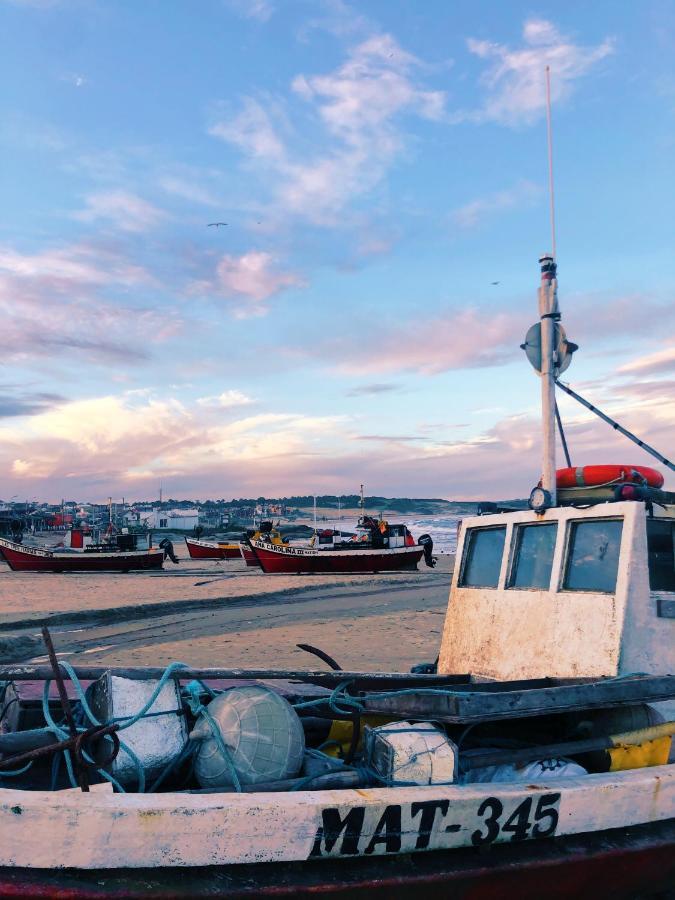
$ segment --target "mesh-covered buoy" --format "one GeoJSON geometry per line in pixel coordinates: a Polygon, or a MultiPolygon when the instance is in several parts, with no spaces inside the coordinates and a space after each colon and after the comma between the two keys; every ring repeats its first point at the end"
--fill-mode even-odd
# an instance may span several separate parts
{"type": "Polygon", "coordinates": [[[242,784],[255,784],[295,777],[301,769],[305,745],[303,726],[297,713],[284,698],[261,684],[230,688],[212,700],[207,708],[229,753],[229,761],[225,758],[213,734],[211,725],[205,716],[200,716],[189,738],[201,741],[195,759],[195,773],[201,786],[207,788],[229,788],[233,786],[232,767],[242,784]]]}

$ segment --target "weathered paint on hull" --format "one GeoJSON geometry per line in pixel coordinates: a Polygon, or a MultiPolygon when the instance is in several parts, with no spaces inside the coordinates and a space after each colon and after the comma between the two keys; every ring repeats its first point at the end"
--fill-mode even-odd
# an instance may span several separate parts
{"type": "Polygon", "coordinates": [[[222,544],[215,542],[205,542],[187,539],[185,539],[190,558],[197,559],[240,559],[240,550],[238,544],[222,544]]]}
{"type": "Polygon", "coordinates": [[[131,869],[51,872],[21,869],[0,869],[0,896],[81,898],[98,897],[259,897],[263,896],[305,898],[328,895],[332,898],[359,898],[381,897],[385,900],[412,900],[455,897],[476,900],[564,900],[598,900],[604,896],[617,900],[654,897],[663,900],[670,897],[675,880],[675,819],[653,825],[636,826],[531,843],[492,846],[488,853],[479,853],[473,848],[433,852],[403,857],[234,866],[212,866],[183,869],[178,880],[173,869],[131,869]]]}
{"type": "Polygon", "coordinates": [[[477,847],[489,851],[494,845],[537,839],[532,846],[542,846],[545,839],[667,821],[675,819],[675,765],[529,784],[484,784],[257,794],[123,794],[0,790],[0,866],[53,869],[63,867],[85,869],[179,867],[398,856],[416,852],[477,847]]]}
{"type": "Polygon", "coordinates": [[[423,554],[422,547],[407,547],[388,550],[314,550],[294,547],[270,545],[261,541],[252,541],[251,545],[260,565],[267,574],[352,573],[367,573],[415,569],[423,554]]]}
{"type": "Polygon", "coordinates": [[[159,549],[144,551],[120,551],[108,553],[84,552],[62,553],[26,547],[0,539],[0,553],[13,571],[60,572],[101,572],[158,569],[162,567],[165,553],[159,549]]]}
{"type": "Polygon", "coordinates": [[[255,553],[247,547],[241,545],[240,549],[241,555],[245,562],[248,567],[253,567],[260,568],[260,563],[259,563],[255,553]]]}

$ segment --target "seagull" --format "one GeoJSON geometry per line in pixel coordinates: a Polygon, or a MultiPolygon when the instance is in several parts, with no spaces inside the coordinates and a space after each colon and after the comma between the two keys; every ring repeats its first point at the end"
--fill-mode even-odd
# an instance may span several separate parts
{"type": "Polygon", "coordinates": [[[209,223],[208,222],[207,227],[215,227],[226,226],[230,223],[222,222],[215,222],[213,223],[209,223]]]}

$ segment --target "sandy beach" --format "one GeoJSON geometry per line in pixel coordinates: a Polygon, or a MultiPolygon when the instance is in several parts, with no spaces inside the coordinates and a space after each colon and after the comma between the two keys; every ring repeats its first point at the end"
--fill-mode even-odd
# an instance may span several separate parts
{"type": "Polygon", "coordinates": [[[39,633],[41,624],[49,624],[59,656],[73,663],[105,665],[163,665],[175,660],[198,666],[243,666],[306,669],[317,668],[317,659],[296,647],[302,641],[322,648],[347,669],[405,671],[415,663],[435,659],[438,649],[454,560],[453,556],[441,556],[435,570],[421,566],[417,572],[345,576],[267,576],[236,561],[195,561],[183,558],[177,567],[167,561],[163,572],[119,574],[40,574],[12,572],[0,562],[0,657],[5,661],[44,661],[44,646],[39,633]]]}

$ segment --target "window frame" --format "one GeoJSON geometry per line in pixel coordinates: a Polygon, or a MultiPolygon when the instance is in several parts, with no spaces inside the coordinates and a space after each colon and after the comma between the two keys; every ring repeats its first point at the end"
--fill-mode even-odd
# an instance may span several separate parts
{"type": "Polygon", "coordinates": [[[498,590],[500,586],[502,572],[504,560],[504,553],[507,549],[507,523],[499,524],[480,526],[471,526],[465,530],[462,551],[462,558],[457,585],[461,588],[468,590],[498,590]],[[504,540],[497,579],[496,585],[468,585],[464,583],[469,555],[472,548],[472,534],[475,532],[485,532],[488,531],[503,531],[504,535],[504,540]]]}
{"type": "Polygon", "coordinates": [[[526,521],[513,524],[509,559],[506,578],[505,589],[515,591],[526,591],[549,592],[555,589],[559,579],[554,578],[554,569],[556,561],[556,553],[559,531],[559,520],[554,519],[547,521],[526,521]],[[521,535],[527,528],[546,528],[546,527],[554,529],[555,533],[551,556],[551,568],[548,585],[544,587],[529,587],[514,585],[514,580],[522,542],[521,535]]]}
{"type": "Polygon", "coordinates": [[[617,591],[619,572],[620,568],[626,520],[624,515],[609,516],[596,516],[578,519],[568,519],[566,526],[565,542],[558,580],[558,592],[568,594],[580,593],[585,594],[600,594],[606,596],[615,596],[617,591]],[[597,523],[599,522],[617,522],[621,524],[621,539],[619,545],[619,557],[617,563],[616,579],[613,591],[606,591],[595,588],[591,589],[577,588],[569,588],[565,585],[571,558],[572,536],[576,526],[588,523],[597,523]]]}
{"type": "Polygon", "coordinates": [[[649,589],[650,593],[675,593],[675,587],[673,591],[666,588],[652,587],[652,556],[649,545],[649,531],[650,523],[655,522],[661,524],[665,524],[670,526],[670,536],[674,563],[675,565],[675,519],[668,516],[659,517],[647,516],[645,522],[645,532],[647,543],[647,573],[649,589]]]}

